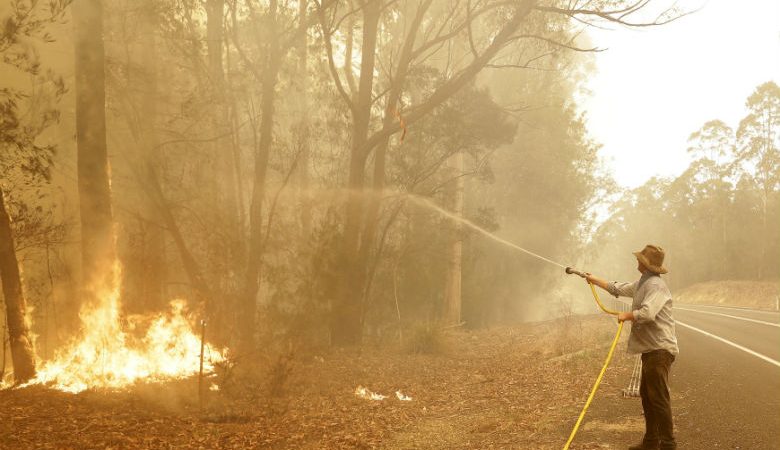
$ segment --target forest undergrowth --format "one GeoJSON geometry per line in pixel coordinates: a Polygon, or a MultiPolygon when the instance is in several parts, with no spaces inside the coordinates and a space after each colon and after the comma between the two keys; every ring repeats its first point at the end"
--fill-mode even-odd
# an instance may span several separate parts
{"type": "MultiPolygon", "coordinates": [[[[197,378],[163,384],[141,385],[119,392],[89,390],[75,395],[40,387],[0,391],[0,447],[5,449],[42,448],[196,448],[519,448],[532,449],[559,448],[566,439],[601,364],[614,331],[613,321],[605,316],[574,316],[552,321],[516,325],[478,331],[451,329],[424,336],[427,341],[437,340],[436,347],[414,346],[414,342],[365,344],[361,349],[315,350],[285,346],[281,351],[238,359],[205,380],[203,407],[199,406],[197,378]],[[355,394],[359,386],[388,398],[370,401],[355,394]],[[412,399],[401,401],[395,392],[412,399]]],[[[632,359],[620,350],[600,390],[611,397],[627,384],[632,359]]],[[[578,441],[574,448],[603,448],[599,444],[578,441]]],[[[421,338],[410,333],[407,342],[421,338]]]]}

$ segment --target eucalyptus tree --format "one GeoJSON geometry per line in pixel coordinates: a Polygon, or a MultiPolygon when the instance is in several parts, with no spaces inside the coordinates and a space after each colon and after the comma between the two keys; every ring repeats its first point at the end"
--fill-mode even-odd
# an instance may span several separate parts
{"type": "Polygon", "coordinates": [[[72,14],[74,23],[76,118],[76,134],[78,154],[78,185],[81,228],[82,286],[88,298],[98,292],[113,288],[113,265],[115,261],[115,242],[106,136],[105,93],[105,54],[103,40],[103,8],[102,1],[91,2],[77,1],[72,4],[72,14]]]}
{"type": "Polygon", "coordinates": [[[376,243],[378,193],[384,188],[385,156],[391,137],[404,129],[412,127],[473,81],[482,70],[491,65],[523,66],[527,64],[504,60],[507,51],[530,42],[542,41],[576,50],[583,50],[570,40],[561,42],[555,29],[544,29],[539,33],[525,30],[530,18],[539,15],[561,16],[587,22],[594,19],[636,26],[663,24],[677,16],[667,10],[648,22],[631,22],[633,16],[645,7],[649,2],[603,2],[582,6],[550,5],[531,0],[508,3],[501,1],[403,1],[364,0],[334,7],[329,13],[320,8],[320,29],[333,82],[349,113],[350,132],[348,176],[344,184],[349,192],[346,202],[339,265],[344,274],[339,284],[332,309],[331,332],[333,342],[340,345],[360,342],[367,279],[367,257],[376,243]],[[437,72],[435,83],[419,86],[414,75],[431,69],[437,72]],[[351,41],[353,23],[360,28],[360,45],[351,41]],[[367,176],[373,160],[373,180],[370,184],[367,176]],[[393,44],[391,49],[382,49],[382,39],[393,44]],[[337,49],[345,48],[342,59],[337,49]],[[383,38],[388,29],[392,34],[383,38]],[[358,60],[348,55],[360,55],[358,60]]]}
{"type": "Polygon", "coordinates": [[[56,146],[39,142],[40,134],[60,120],[57,104],[66,90],[63,78],[50,71],[43,71],[36,45],[51,42],[53,38],[47,29],[50,24],[63,21],[69,1],[53,1],[47,11],[34,2],[20,1],[11,4],[8,16],[4,18],[4,31],[0,37],[0,68],[4,75],[4,87],[0,89],[0,273],[15,381],[20,384],[35,376],[35,355],[27,317],[28,312],[17,251],[20,236],[16,232],[29,223],[35,224],[43,212],[41,208],[27,205],[30,198],[40,198],[39,186],[50,182],[52,162],[56,146]]]}
{"type": "Polygon", "coordinates": [[[693,159],[691,164],[692,176],[695,183],[697,202],[695,210],[700,212],[702,216],[700,220],[709,222],[710,230],[695,234],[696,238],[706,240],[712,250],[711,254],[718,262],[717,267],[709,267],[713,272],[717,272],[721,278],[728,273],[727,263],[728,257],[728,223],[735,166],[735,134],[733,129],[720,120],[713,120],[706,123],[689,137],[688,153],[693,159]]]}
{"type": "Polygon", "coordinates": [[[670,278],[680,287],[699,282],[728,279],[762,280],[778,269],[778,261],[767,256],[777,252],[780,247],[780,175],[780,141],[776,130],[780,111],[780,90],[775,83],[770,82],[759,85],[747,100],[748,115],[741,121],[735,133],[732,127],[720,120],[708,121],[688,139],[688,150],[693,159],[688,168],[676,178],[659,182],[652,180],[631,192],[624,201],[614,205],[612,216],[605,223],[597,236],[599,246],[610,247],[604,259],[615,258],[620,247],[642,245],[637,239],[643,235],[645,240],[656,230],[663,230],[663,234],[656,234],[672,252],[670,278]]]}
{"type": "MultiPolygon", "coordinates": [[[[742,176],[751,179],[759,189],[762,235],[769,238],[769,205],[772,198],[777,192],[780,187],[780,121],[780,87],[775,83],[771,81],[759,85],[748,98],[745,105],[749,114],[741,121],[737,130],[738,150],[737,157],[741,167],[742,176]]],[[[760,262],[757,272],[758,279],[763,279],[766,275],[766,265],[767,245],[761,244],[760,249],[760,262]]]]}
{"type": "MultiPolygon", "coordinates": [[[[309,30],[316,22],[316,11],[305,2],[272,0],[266,4],[246,0],[230,2],[227,35],[229,46],[242,69],[246,70],[257,89],[248,91],[249,115],[248,119],[252,138],[252,169],[249,175],[249,196],[242,282],[238,302],[241,340],[243,347],[251,346],[254,341],[257,305],[264,249],[269,233],[274,204],[268,205],[268,212],[263,214],[269,183],[269,166],[275,143],[279,142],[278,130],[274,127],[278,121],[277,110],[280,89],[285,88],[284,98],[301,98],[300,92],[295,92],[295,88],[304,89],[294,77],[280,88],[280,78],[286,68],[303,70],[298,76],[305,80],[308,38],[309,30]],[[298,60],[294,67],[290,67],[289,55],[297,49],[298,60]],[[259,106],[255,112],[256,102],[259,106]]],[[[295,172],[302,154],[308,160],[308,145],[306,141],[306,121],[302,121],[298,129],[301,141],[286,179],[295,172]]],[[[327,11],[338,2],[327,0],[318,5],[319,11],[327,11]]],[[[303,222],[309,221],[304,213],[303,222]]]]}

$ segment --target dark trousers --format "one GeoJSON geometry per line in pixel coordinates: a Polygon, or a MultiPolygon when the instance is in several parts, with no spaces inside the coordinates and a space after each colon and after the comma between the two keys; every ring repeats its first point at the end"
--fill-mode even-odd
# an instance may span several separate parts
{"type": "Polygon", "coordinates": [[[676,449],[676,443],[673,432],[673,422],[669,386],[669,376],[671,365],[675,358],[672,354],[665,350],[656,350],[642,354],[642,375],[640,385],[640,393],[646,424],[646,430],[643,442],[646,448],[658,448],[659,443],[661,450],[676,449]]]}

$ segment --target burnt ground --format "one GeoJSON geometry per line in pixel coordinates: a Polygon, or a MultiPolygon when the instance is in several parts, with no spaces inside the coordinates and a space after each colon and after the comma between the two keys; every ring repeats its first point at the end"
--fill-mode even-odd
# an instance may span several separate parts
{"type": "MultiPolygon", "coordinates": [[[[508,448],[529,449],[561,449],[597,374],[615,330],[614,320],[604,316],[587,316],[480,331],[457,330],[426,336],[425,344],[440,344],[433,354],[414,354],[402,347],[366,345],[360,350],[292,351],[291,356],[258,361],[254,367],[238,365],[230,370],[221,369],[214,378],[221,390],[208,392],[202,413],[198,411],[197,380],[134,387],[124,392],[87,391],[76,395],[39,387],[0,391],[0,446],[4,449],[50,448],[63,449],[100,448],[124,449],[153,448],[329,448],[468,449],[508,448]],[[382,401],[363,400],[354,394],[359,385],[390,397],[382,401]],[[413,401],[399,401],[394,394],[398,389],[413,401]]],[[[620,399],[620,389],[627,385],[634,359],[625,354],[625,338],[593,404],[594,416],[587,418],[573,449],[622,448],[640,436],[643,424],[638,400],[620,399]],[[621,412],[617,417],[610,414],[614,407],[621,412]]]]}

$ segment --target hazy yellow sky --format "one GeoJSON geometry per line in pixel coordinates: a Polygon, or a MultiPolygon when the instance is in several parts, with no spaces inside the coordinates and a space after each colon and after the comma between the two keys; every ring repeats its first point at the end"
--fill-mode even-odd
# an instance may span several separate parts
{"type": "Polygon", "coordinates": [[[703,9],[668,25],[643,29],[590,30],[590,35],[595,45],[609,50],[595,55],[598,73],[592,76],[588,86],[592,94],[585,104],[592,136],[604,145],[602,154],[615,170],[617,180],[622,186],[633,187],[640,185],[653,175],[678,175],[688,165],[686,138],[707,121],[718,118],[735,128],[745,113],[744,104],[747,97],[758,84],[771,80],[780,83],[780,0],[683,0],[677,3],[685,10],[703,9]]]}

